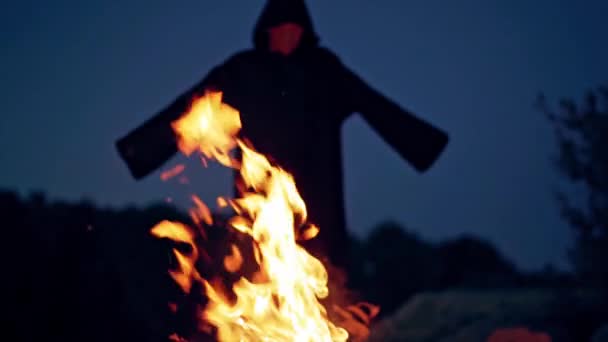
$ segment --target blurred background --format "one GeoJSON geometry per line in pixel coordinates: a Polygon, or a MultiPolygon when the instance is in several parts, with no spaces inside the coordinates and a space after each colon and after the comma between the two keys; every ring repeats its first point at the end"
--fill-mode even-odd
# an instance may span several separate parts
{"type": "MultiPolygon", "coordinates": [[[[327,46],[367,82],[406,108],[450,133],[451,143],[431,171],[419,175],[376,136],[358,116],[351,117],[343,128],[347,214],[358,269],[351,277],[366,299],[382,305],[382,320],[375,332],[379,341],[485,340],[495,329],[518,327],[547,332],[555,341],[585,341],[596,335],[606,321],[603,302],[608,278],[608,182],[608,88],[608,20],[607,1],[468,1],[452,2],[307,0],[322,45],[327,46]]],[[[166,286],[167,246],[148,237],[147,230],[161,219],[184,217],[192,190],[208,202],[230,193],[231,172],[214,164],[202,170],[195,161],[176,156],[170,164],[185,163],[189,184],[160,181],[160,171],[136,183],[114,149],[114,141],[147,119],[236,51],[250,47],[253,26],[264,1],[140,1],[120,2],[58,0],[53,2],[27,1],[4,4],[0,16],[1,57],[0,174],[0,209],[5,233],[6,275],[10,280],[13,326],[24,339],[121,339],[150,340],[166,329],[161,300],[154,295],[166,286]]]]}

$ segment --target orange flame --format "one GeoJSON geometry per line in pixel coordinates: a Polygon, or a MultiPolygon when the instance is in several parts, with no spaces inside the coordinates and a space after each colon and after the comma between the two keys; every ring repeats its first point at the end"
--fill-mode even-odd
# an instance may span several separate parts
{"type": "Polygon", "coordinates": [[[196,151],[200,151],[208,158],[214,158],[224,165],[233,166],[229,153],[237,144],[235,137],[241,127],[240,117],[238,111],[221,102],[222,97],[222,93],[216,92],[206,94],[206,96],[193,102],[188,114],[182,117],[171,125],[178,136],[178,146],[181,151],[188,156],[196,151]]]}
{"type": "Polygon", "coordinates": [[[151,231],[152,235],[161,238],[168,238],[176,242],[185,243],[191,247],[192,251],[189,256],[174,248],[173,252],[179,264],[179,270],[169,270],[172,277],[180,286],[185,293],[190,293],[193,282],[201,278],[200,277],[195,267],[195,263],[198,258],[198,251],[194,242],[194,233],[186,226],[182,224],[165,220],[153,227],[151,231]]]}
{"type": "Polygon", "coordinates": [[[178,164],[170,169],[161,173],[161,180],[166,181],[178,175],[184,171],[186,167],[182,164],[178,164]]]}
{"type": "Polygon", "coordinates": [[[239,250],[235,245],[231,245],[231,254],[225,257],[224,262],[224,266],[226,270],[232,273],[233,273],[237,272],[240,268],[243,262],[242,256],[239,250]]]}
{"type": "MultiPolygon", "coordinates": [[[[190,245],[192,251],[188,256],[174,249],[180,268],[170,274],[185,292],[189,292],[194,281],[201,281],[210,303],[200,313],[201,322],[207,322],[215,326],[220,341],[347,341],[348,331],[330,322],[325,308],[318,300],[328,296],[328,274],[322,263],[297,244],[296,240],[314,238],[320,229],[313,225],[306,225],[306,206],[298,192],[293,178],[289,173],[274,165],[237,136],[241,128],[239,112],[222,102],[222,93],[212,92],[194,101],[189,112],[172,124],[177,137],[180,150],[188,156],[198,150],[208,158],[214,158],[225,166],[238,170],[247,190],[241,191],[239,198],[233,200],[217,199],[220,206],[230,205],[237,213],[229,222],[230,227],[251,236],[255,242],[254,255],[260,269],[249,279],[242,277],[234,284],[232,289],[236,295],[236,302],[228,300],[223,289],[201,278],[194,267],[198,252],[194,243],[192,231],[184,225],[163,221],[151,230],[154,235],[190,245]],[[243,154],[240,162],[233,158],[230,153],[235,147],[243,154]]],[[[224,266],[228,272],[236,272],[244,262],[237,246],[231,245],[231,253],[224,260],[224,266]]],[[[201,220],[211,223],[209,211],[198,198],[194,197],[197,208],[193,213],[196,222],[201,220]]]]}
{"type": "Polygon", "coordinates": [[[192,199],[196,206],[190,210],[190,215],[193,221],[198,225],[201,221],[207,224],[207,225],[211,225],[213,221],[211,213],[209,209],[205,204],[198,196],[192,195],[192,199]]]}

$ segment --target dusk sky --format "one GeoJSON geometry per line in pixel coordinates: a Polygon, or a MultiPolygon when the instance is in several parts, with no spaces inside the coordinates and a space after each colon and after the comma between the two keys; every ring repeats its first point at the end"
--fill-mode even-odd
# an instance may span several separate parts
{"type": "MultiPolygon", "coordinates": [[[[608,1],[511,0],[507,1],[309,0],[308,5],[322,44],[333,50],[346,65],[379,90],[419,116],[446,130],[452,139],[443,156],[428,173],[419,174],[397,156],[356,114],[344,126],[347,210],[350,229],[362,237],[381,221],[394,219],[431,242],[471,233],[493,242],[503,254],[524,269],[536,269],[548,262],[567,266],[566,252],[571,240],[571,229],[561,220],[553,195],[560,179],[550,159],[556,152],[554,136],[546,119],[532,107],[537,92],[544,91],[552,101],[564,96],[580,99],[586,90],[608,81],[608,1]]],[[[203,169],[191,161],[186,172],[193,182],[188,186],[159,180],[159,171],[142,181],[134,182],[115,150],[114,141],[144,121],[205,75],[206,71],[239,50],[250,47],[253,26],[263,4],[263,0],[115,1],[84,1],[60,0],[4,3],[0,12],[0,71],[0,188],[19,190],[24,195],[33,190],[45,190],[51,199],[77,200],[86,196],[101,205],[145,204],[171,197],[185,207],[188,193],[195,191],[208,201],[230,192],[230,172],[219,167],[203,169]]],[[[165,169],[185,160],[176,156],[165,169]]]]}

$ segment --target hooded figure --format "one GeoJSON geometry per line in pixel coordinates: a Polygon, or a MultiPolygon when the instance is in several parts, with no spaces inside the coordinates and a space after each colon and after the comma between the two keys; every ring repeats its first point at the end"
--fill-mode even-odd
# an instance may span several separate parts
{"type": "Polygon", "coordinates": [[[253,36],[254,48],[237,53],[222,64],[212,69],[206,77],[145,123],[117,142],[117,147],[135,179],[140,179],[158,168],[177,152],[177,145],[170,123],[186,112],[191,101],[208,90],[219,90],[223,92],[223,101],[240,111],[242,123],[242,135],[250,140],[256,149],[293,174],[299,191],[308,208],[309,221],[320,226],[320,234],[304,246],[313,254],[347,270],[349,249],[344,207],[341,132],[342,123],[353,113],[360,113],[366,122],[401,156],[420,172],[427,170],[441,153],[448,141],[447,134],[403,109],[369,86],[352,72],[328,49],[320,46],[307,9],[303,0],[269,0],[256,24],[253,36]]]}

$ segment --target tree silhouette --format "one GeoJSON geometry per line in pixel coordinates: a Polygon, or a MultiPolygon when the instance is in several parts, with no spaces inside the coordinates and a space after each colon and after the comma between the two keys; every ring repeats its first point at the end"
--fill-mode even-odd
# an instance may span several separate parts
{"type": "Polygon", "coordinates": [[[517,277],[517,272],[513,264],[506,260],[496,249],[492,244],[474,237],[467,236],[463,236],[458,238],[441,243],[438,247],[438,254],[441,256],[443,268],[441,284],[448,287],[486,288],[499,287],[506,287],[514,285],[513,283],[517,277]]]}
{"type": "Polygon", "coordinates": [[[557,193],[562,215],[576,233],[576,245],[571,251],[570,256],[576,271],[582,280],[589,285],[608,285],[608,212],[608,88],[600,87],[595,90],[589,91],[582,105],[571,99],[561,99],[557,110],[549,106],[544,96],[539,96],[538,107],[552,123],[559,147],[559,153],[555,161],[558,168],[567,181],[580,187],[582,193],[571,194],[562,191],[557,193]]]}
{"type": "Polygon", "coordinates": [[[365,257],[363,265],[366,280],[364,287],[366,294],[366,299],[381,306],[383,313],[389,313],[397,308],[412,295],[418,291],[431,289],[437,286],[441,274],[441,268],[440,261],[432,245],[422,240],[414,234],[402,228],[399,224],[389,221],[379,225],[371,232],[363,248],[365,257]]]}

